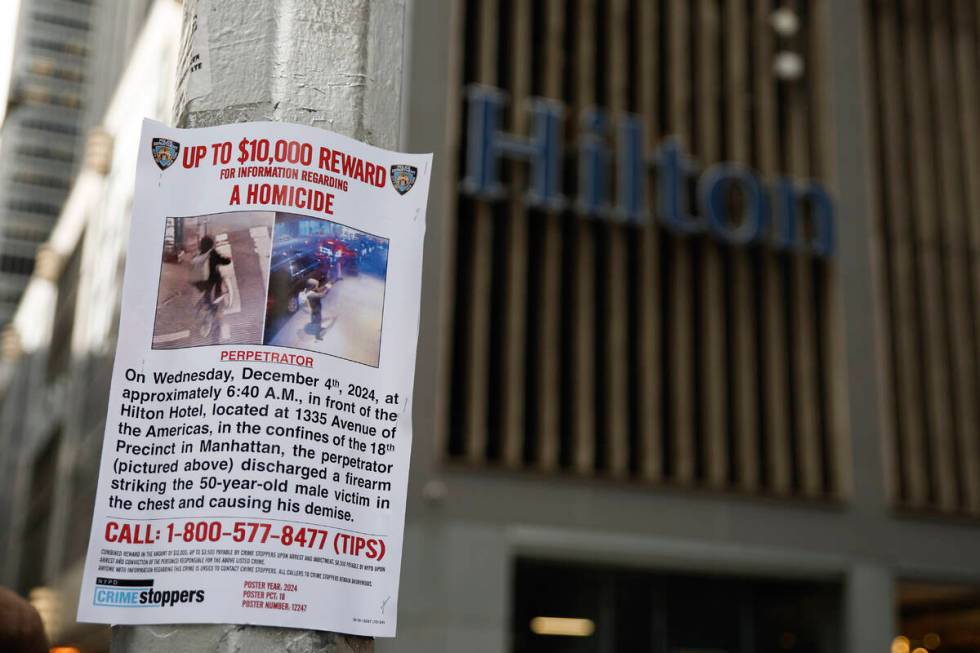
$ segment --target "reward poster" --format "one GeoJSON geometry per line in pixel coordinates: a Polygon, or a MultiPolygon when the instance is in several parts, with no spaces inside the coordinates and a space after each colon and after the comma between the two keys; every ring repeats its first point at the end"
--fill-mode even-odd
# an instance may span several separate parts
{"type": "Polygon", "coordinates": [[[248,123],[184,131],[146,120],[142,131],[119,332],[96,502],[78,614],[79,621],[121,624],[186,623],[245,623],[335,631],[370,636],[395,635],[399,577],[411,438],[411,405],[418,323],[425,210],[432,156],[393,153],[315,128],[275,123],[248,123]]]}

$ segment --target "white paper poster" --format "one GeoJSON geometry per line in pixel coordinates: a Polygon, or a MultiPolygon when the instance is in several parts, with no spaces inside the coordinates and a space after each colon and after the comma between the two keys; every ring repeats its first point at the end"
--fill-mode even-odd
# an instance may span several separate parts
{"type": "Polygon", "coordinates": [[[186,623],[243,623],[315,629],[371,636],[394,636],[412,430],[411,407],[418,326],[425,211],[432,156],[389,152],[316,128],[278,123],[249,123],[183,131],[145,120],[141,139],[118,339],[94,515],[78,613],[79,621],[121,624],[186,623]]]}

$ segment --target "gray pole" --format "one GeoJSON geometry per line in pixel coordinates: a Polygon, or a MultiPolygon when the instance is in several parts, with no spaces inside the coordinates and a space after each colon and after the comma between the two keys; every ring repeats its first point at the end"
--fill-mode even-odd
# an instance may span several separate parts
{"type": "MultiPolygon", "coordinates": [[[[322,127],[388,149],[398,148],[401,123],[401,99],[406,17],[405,0],[184,0],[184,25],[198,16],[198,30],[192,40],[195,51],[206,48],[206,70],[198,77],[210,77],[210,84],[189,83],[190,92],[204,88],[200,97],[189,96],[173,108],[177,126],[200,127],[247,121],[285,121],[322,127]]],[[[365,653],[373,651],[373,640],[334,633],[254,626],[221,624],[217,625],[117,626],[112,631],[112,653],[214,652],[365,653]]]]}

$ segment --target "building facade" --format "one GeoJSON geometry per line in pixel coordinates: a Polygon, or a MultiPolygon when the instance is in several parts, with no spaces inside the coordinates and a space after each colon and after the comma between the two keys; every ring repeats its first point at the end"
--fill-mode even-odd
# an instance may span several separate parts
{"type": "Polygon", "coordinates": [[[4,352],[19,363],[4,365],[5,392],[0,441],[7,454],[0,458],[0,530],[6,534],[0,543],[3,583],[31,597],[45,618],[54,640],[96,651],[107,648],[108,635],[104,629],[81,628],[74,622],[75,592],[87,543],[69,533],[88,531],[97,478],[108,385],[111,372],[140,127],[144,117],[166,120],[171,111],[181,13],[179,3],[163,0],[153,4],[142,33],[134,34],[125,54],[117,53],[125,69],[101,101],[105,111],[86,134],[78,172],[50,236],[40,249],[31,279],[4,335],[4,352]]]}
{"type": "MultiPolygon", "coordinates": [[[[980,423],[980,138],[973,121],[980,82],[980,9],[973,0],[461,0],[410,3],[402,146],[437,153],[426,239],[412,463],[397,640],[377,642],[379,651],[855,651],[980,651],[980,423]]],[[[113,137],[111,165],[94,162],[71,191],[93,199],[68,203],[50,244],[57,264],[36,273],[7,338],[7,385],[0,434],[14,451],[6,581],[64,607],[57,641],[97,651],[101,632],[69,622],[84,542],[65,542],[64,532],[87,532],[106,399],[138,121],[119,109],[140,96],[144,115],[167,116],[166,90],[147,100],[148,78],[166,89],[167,66],[138,54],[162,49],[179,11],[162,0],[129,68],[139,87],[122,85],[101,129],[113,137]]]]}
{"type": "Polygon", "coordinates": [[[122,2],[111,0],[34,0],[20,3],[7,105],[0,133],[0,196],[4,205],[0,209],[0,325],[8,322],[32,273],[38,247],[45,242],[58,217],[80,163],[86,131],[100,120],[149,6],[149,0],[122,2]]]}

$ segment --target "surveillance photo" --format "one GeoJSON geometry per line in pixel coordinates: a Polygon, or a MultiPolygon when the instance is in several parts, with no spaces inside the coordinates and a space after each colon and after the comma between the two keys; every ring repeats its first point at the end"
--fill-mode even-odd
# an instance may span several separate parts
{"type": "Polygon", "coordinates": [[[166,218],[160,279],[152,345],[154,349],[169,349],[218,344],[262,344],[263,323],[271,249],[271,239],[275,215],[271,212],[231,212],[203,216],[166,218]]]}
{"type": "Polygon", "coordinates": [[[276,217],[271,262],[264,344],[321,352],[375,367],[379,365],[381,334],[389,240],[333,222],[294,214],[278,213],[276,217]]]}

